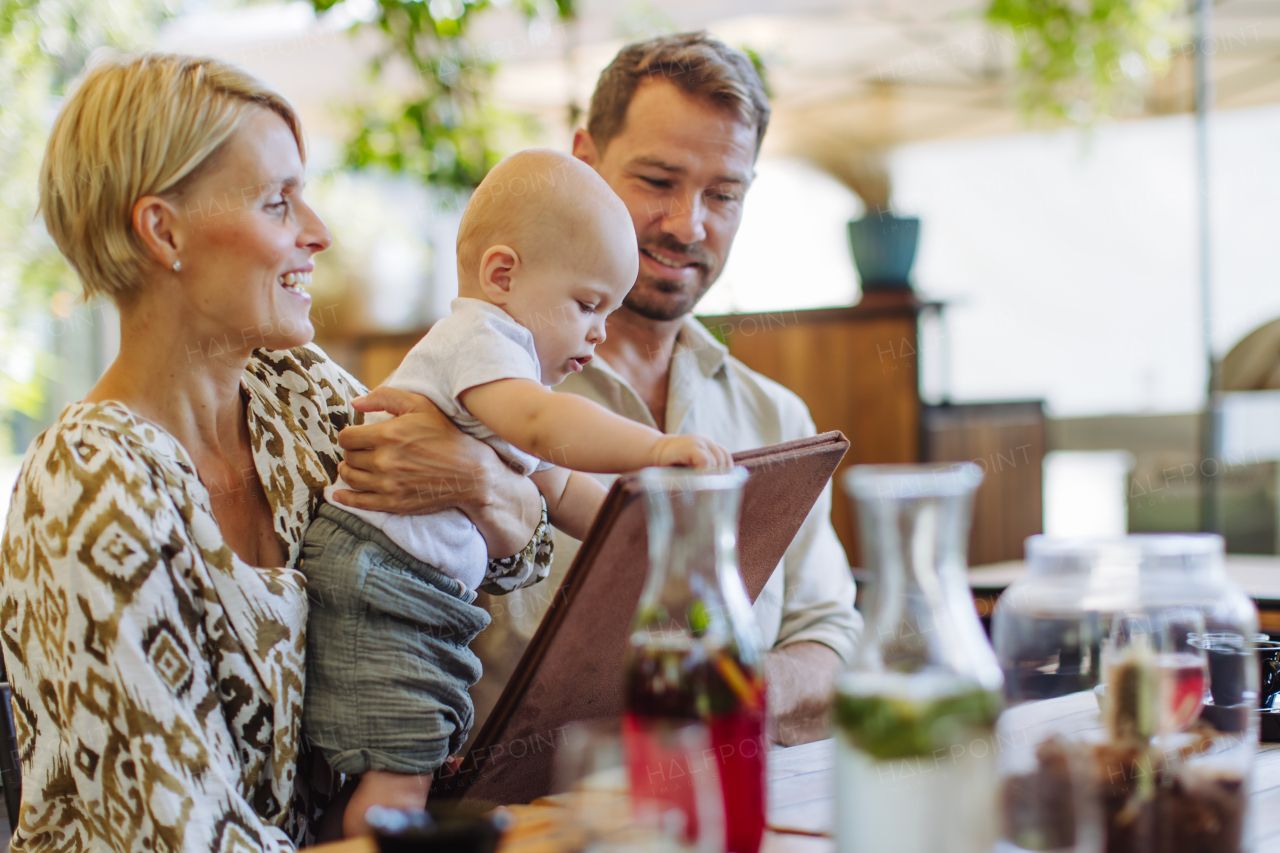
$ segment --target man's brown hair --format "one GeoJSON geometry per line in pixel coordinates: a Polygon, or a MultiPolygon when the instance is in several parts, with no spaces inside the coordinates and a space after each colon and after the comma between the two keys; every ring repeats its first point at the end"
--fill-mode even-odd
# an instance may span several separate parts
{"type": "Polygon", "coordinates": [[[710,36],[704,31],[663,36],[624,47],[601,74],[592,98],[588,115],[587,129],[600,152],[623,130],[627,110],[639,84],[646,80],[664,80],[675,85],[688,94],[708,99],[733,111],[746,124],[755,128],[757,137],[755,153],[759,154],[771,112],[763,84],[750,58],[710,36]]]}

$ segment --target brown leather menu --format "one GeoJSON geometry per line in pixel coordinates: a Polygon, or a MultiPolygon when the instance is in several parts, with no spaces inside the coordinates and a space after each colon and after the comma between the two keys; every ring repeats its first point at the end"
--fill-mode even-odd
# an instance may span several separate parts
{"type": "MultiPolygon", "coordinates": [[[[439,770],[432,797],[462,797],[503,804],[526,803],[551,791],[555,750],[564,741],[563,728],[573,721],[621,716],[623,667],[632,620],[648,570],[646,524],[638,476],[626,474],[615,481],[589,533],[505,690],[457,771],[439,770]]],[[[749,597],[754,601],[774,571],[820,493],[836,469],[850,444],[840,432],[834,432],[734,454],[735,462],[750,471],[744,488],[738,544],[740,569],[749,597]]]]}

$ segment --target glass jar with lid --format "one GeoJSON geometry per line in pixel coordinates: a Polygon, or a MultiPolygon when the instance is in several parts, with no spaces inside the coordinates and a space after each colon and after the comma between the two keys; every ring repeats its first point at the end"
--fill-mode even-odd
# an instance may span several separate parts
{"type": "Polygon", "coordinates": [[[1212,535],[1137,535],[1105,540],[1054,540],[1038,535],[1027,540],[1027,572],[1003,593],[993,616],[993,643],[1004,675],[1006,710],[997,727],[1002,787],[1002,850],[1235,851],[1243,848],[1248,781],[1257,739],[1258,668],[1254,649],[1258,625],[1256,607],[1225,574],[1222,538],[1212,535]]]}

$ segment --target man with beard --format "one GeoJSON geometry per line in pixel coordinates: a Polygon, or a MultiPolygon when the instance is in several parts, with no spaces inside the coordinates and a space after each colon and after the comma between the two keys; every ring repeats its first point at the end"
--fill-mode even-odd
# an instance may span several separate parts
{"type": "MultiPolygon", "coordinates": [[[[762,84],[748,57],[703,34],[681,34],[625,47],[602,74],[593,97],[586,127],[576,132],[573,153],[596,170],[628,206],[641,249],[638,280],[621,308],[612,315],[595,359],[556,390],[581,394],[615,412],[668,433],[700,433],[736,452],[815,434],[807,408],[793,393],[742,365],[691,316],[692,309],[722,271],[741,219],[743,203],[770,114],[762,84]]],[[[850,659],[863,621],[853,608],[854,586],[845,554],[830,524],[829,484],[752,608],[765,643],[770,735],[786,745],[823,738],[836,675],[850,659]]],[[[338,473],[357,491],[339,493],[344,504],[403,515],[424,512],[422,483],[439,482],[461,508],[486,500],[488,468],[474,460],[475,488],[440,475],[467,466],[450,434],[456,428],[424,397],[382,387],[353,402],[362,411],[387,411],[399,416],[383,423],[346,428],[338,438],[346,453],[338,473]]],[[[477,732],[513,672],[577,551],[574,540],[559,535],[549,582],[486,602],[494,620],[471,646],[484,664],[484,676],[472,690],[477,732]]],[[[531,530],[537,518],[519,520],[531,530]]]]}
{"type": "MultiPolygon", "coordinates": [[[[743,200],[769,117],[769,107],[758,75],[746,56],[701,33],[663,37],[624,48],[603,73],[594,92],[586,128],[576,131],[572,153],[595,169],[628,206],[637,232],[641,271],[624,304],[607,322],[607,339],[597,347],[596,358],[555,390],[585,396],[619,414],[671,434],[698,432],[736,451],[814,435],[815,429],[805,406],[792,392],[745,367],[692,316],[693,307],[720,275],[741,220],[743,200]]],[[[823,736],[835,676],[850,659],[862,621],[853,607],[854,587],[846,557],[830,524],[830,483],[752,608],[765,641],[771,737],[784,744],[803,743],[823,736]]],[[[577,542],[558,535],[550,582],[490,603],[495,622],[472,645],[484,664],[484,677],[474,690],[478,722],[495,703],[575,554],[577,542]]]]}

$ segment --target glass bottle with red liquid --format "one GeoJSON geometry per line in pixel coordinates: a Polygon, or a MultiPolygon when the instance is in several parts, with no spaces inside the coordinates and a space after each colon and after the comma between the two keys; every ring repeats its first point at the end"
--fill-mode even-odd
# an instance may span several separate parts
{"type": "Polygon", "coordinates": [[[662,801],[683,811],[685,840],[691,843],[706,835],[705,816],[698,807],[699,785],[714,779],[723,801],[723,849],[731,853],[757,853],[765,826],[766,695],[762,646],[738,568],[737,543],[741,489],[748,475],[745,469],[711,473],[655,468],[640,472],[646,498],[650,571],[634,622],[626,668],[624,729],[632,796],[638,810],[662,801]],[[690,748],[701,737],[702,749],[690,748]]]}

